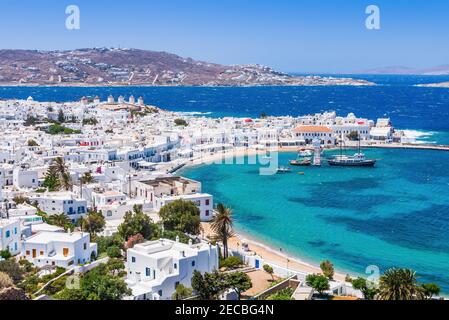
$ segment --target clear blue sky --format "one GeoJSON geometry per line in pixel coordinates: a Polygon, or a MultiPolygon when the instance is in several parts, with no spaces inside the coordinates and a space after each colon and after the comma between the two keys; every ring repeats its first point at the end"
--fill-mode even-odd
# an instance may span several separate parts
{"type": "Polygon", "coordinates": [[[449,1],[445,0],[224,0],[217,1],[213,0],[125,0],[0,0],[0,48],[31,49],[69,49],[85,47],[129,47],[171,52],[187,57],[225,64],[258,63],[268,65],[283,71],[312,72],[348,72],[393,65],[403,65],[413,67],[427,67],[449,63],[449,1]],[[381,30],[374,31],[365,29],[365,7],[371,4],[377,4],[381,10],[381,30]],[[70,31],[65,28],[65,7],[71,4],[79,5],[81,13],[81,30],[70,31]]]}

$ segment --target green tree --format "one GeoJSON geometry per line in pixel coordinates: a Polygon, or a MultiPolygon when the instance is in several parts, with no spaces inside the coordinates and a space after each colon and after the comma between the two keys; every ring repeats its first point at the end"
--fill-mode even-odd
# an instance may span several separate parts
{"type": "Polygon", "coordinates": [[[93,242],[97,243],[98,253],[100,255],[106,253],[108,247],[115,246],[121,248],[119,249],[124,249],[124,241],[122,237],[117,233],[115,235],[109,236],[100,237],[96,235],[95,234],[93,238],[92,239],[93,242]]]}
{"type": "Polygon", "coordinates": [[[59,109],[58,114],[58,121],[59,123],[63,123],[65,122],[65,118],[64,113],[62,109],[63,108],[59,109]]]}
{"type": "Polygon", "coordinates": [[[64,228],[64,230],[72,229],[73,227],[72,222],[68,215],[61,213],[62,214],[58,214],[50,215],[48,218],[48,223],[59,227],[64,228]]]}
{"type": "Polygon", "coordinates": [[[357,131],[354,131],[350,132],[347,136],[347,138],[351,140],[352,141],[357,141],[359,139],[359,135],[357,131]]]}
{"type": "Polygon", "coordinates": [[[94,125],[98,124],[98,120],[95,118],[85,118],[87,119],[83,119],[82,122],[83,125],[94,125]]]}
{"type": "Polygon", "coordinates": [[[0,257],[6,260],[7,259],[11,258],[12,256],[9,250],[8,249],[0,251],[0,257]]]}
{"type": "Polygon", "coordinates": [[[125,269],[125,267],[124,263],[121,259],[117,258],[111,258],[107,263],[107,267],[109,271],[112,275],[117,276],[125,269]]]}
{"type": "Polygon", "coordinates": [[[133,212],[127,212],[124,217],[124,222],[118,227],[118,231],[121,237],[126,240],[130,237],[135,235],[139,233],[146,239],[151,239],[157,228],[150,218],[145,214],[144,214],[139,206],[134,206],[133,212]]]}
{"type": "Polygon", "coordinates": [[[399,269],[393,268],[386,271],[385,274],[380,277],[379,296],[381,300],[419,300],[424,298],[423,290],[417,285],[417,281],[416,274],[413,270],[407,269],[399,269]]]}
{"type": "Polygon", "coordinates": [[[334,272],[334,267],[332,263],[328,260],[321,262],[320,267],[324,276],[326,276],[329,280],[333,280],[334,272]]]}
{"type": "Polygon", "coordinates": [[[93,177],[91,172],[89,171],[87,172],[86,172],[81,176],[80,180],[82,184],[88,184],[93,183],[95,182],[95,178],[93,177]]]}
{"type": "Polygon", "coordinates": [[[433,296],[438,296],[440,293],[440,288],[437,284],[431,283],[427,283],[421,285],[423,292],[423,293],[427,299],[432,299],[433,296]]]}
{"type": "Polygon", "coordinates": [[[200,212],[193,202],[180,199],[173,202],[167,204],[160,209],[159,214],[162,220],[163,225],[166,230],[174,231],[178,231],[193,235],[197,235],[200,233],[201,229],[200,212]]]}
{"type": "Polygon", "coordinates": [[[308,274],[306,278],[306,284],[310,287],[317,291],[320,295],[323,295],[324,291],[329,290],[330,288],[329,281],[327,277],[323,275],[317,274],[308,274]]]}
{"type": "Polygon", "coordinates": [[[30,115],[28,115],[24,123],[24,126],[34,126],[38,121],[39,120],[35,117],[30,115]]]}
{"type": "Polygon", "coordinates": [[[51,164],[48,169],[46,175],[43,185],[49,189],[49,191],[66,190],[71,189],[72,185],[70,174],[63,158],[58,156],[51,164]]]}
{"type": "Polygon", "coordinates": [[[294,292],[295,291],[291,288],[289,287],[284,289],[283,289],[268,297],[267,300],[293,300],[292,296],[294,292]]]}
{"type": "Polygon", "coordinates": [[[274,280],[274,275],[273,277],[274,272],[273,268],[269,265],[265,264],[263,267],[264,271],[270,275],[272,279],[273,282],[274,280]]]}
{"type": "Polygon", "coordinates": [[[35,141],[36,140],[31,139],[27,141],[27,146],[31,147],[38,146],[40,145],[35,141]]]}
{"type": "Polygon", "coordinates": [[[222,242],[223,246],[223,255],[225,259],[229,256],[228,247],[228,243],[229,239],[235,235],[233,229],[233,223],[232,210],[220,203],[217,206],[217,213],[211,225],[211,227],[215,234],[214,236],[214,240],[222,242]]]}
{"type": "Polygon", "coordinates": [[[82,231],[88,232],[91,236],[93,236],[102,231],[103,231],[106,224],[104,216],[99,212],[95,211],[89,211],[87,215],[86,216],[79,219],[78,223],[82,231]]]}
{"type": "Polygon", "coordinates": [[[184,119],[178,118],[174,120],[174,121],[177,127],[178,126],[187,126],[188,124],[184,119]]]}
{"type": "Polygon", "coordinates": [[[86,298],[83,290],[79,289],[71,289],[65,288],[54,296],[55,299],[60,300],[70,301],[81,300],[85,300],[86,298]]]}
{"type": "Polygon", "coordinates": [[[242,259],[238,256],[229,256],[228,258],[222,259],[220,261],[220,268],[232,269],[236,269],[243,265],[243,263],[242,259]]]}
{"type": "Polygon", "coordinates": [[[23,271],[18,263],[13,259],[10,259],[6,260],[0,261],[0,272],[4,272],[5,273],[12,279],[14,283],[18,283],[23,277],[24,272],[23,271]]]}
{"type": "Polygon", "coordinates": [[[190,288],[185,287],[183,284],[178,284],[176,287],[176,289],[172,296],[172,299],[175,300],[183,300],[187,298],[192,296],[193,290],[190,288]]]}
{"type": "Polygon", "coordinates": [[[110,275],[107,264],[100,264],[99,266],[88,272],[83,276],[80,282],[81,289],[83,290],[85,299],[88,300],[121,300],[123,297],[132,293],[128,288],[124,280],[116,276],[110,275]]]}
{"type": "Polygon", "coordinates": [[[196,294],[200,297],[201,300],[215,300],[219,297],[217,296],[226,289],[226,282],[225,275],[221,274],[216,271],[212,273],[204,273],[204,277],[199,271],[195,270],[191,282],[192,288],[196,294]]]}
{"type": "Polygon", "coordinates": [[[108,248],[107,247],[106,253],[107,251],[107,255],[111,258],[118,258],[122,257],[122,254],[120,248],[116,246],[112,246],[108,248]]]}
{"type": "Polygon", "coordinates": [[[351,280],[354,289],[359,290],[361,291],[364,296],[365,300],[372,300],[374,299],[376,294],[377,294],[377,290],[374,285],[374,283],[369,283],[365,278],[359,277],[356,279],[351,280]]]}
{"type": "Polygon", "coordinates": [[[239,299],[240,300],[242,293],[252,288],[252,283],[251,279],[246,273],[240,272],[234,272],[226,274],[225,280],[226,286],[227,288],[235,290],[235,291],[238,295],[239,299]]]}

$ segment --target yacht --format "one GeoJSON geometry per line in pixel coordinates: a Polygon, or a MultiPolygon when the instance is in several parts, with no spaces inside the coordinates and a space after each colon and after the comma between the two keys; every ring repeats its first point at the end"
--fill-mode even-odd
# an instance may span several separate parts
{"type": "Polygon", "coordinates": [[[358,141],[358,152],[352,156],[344,155],[342,150],[343,138],[340,143],[340,155],[335,156],[328,160],[329,165],[334,166],[338,166],[361,167],[374,167],[377,161],[373,159],[367,159],[364,153],[361,152],[360,139],[358,141]]]}
{"type": "Polygon", "coordinates": [[[360,152],[353,155],[355,156],[340,155],[328,160],[329,165],[334,166],[353,166],[368,167],[372,167],[376,164],[376,160],[372,159],[366,159],[366,155],[360,152]]]}

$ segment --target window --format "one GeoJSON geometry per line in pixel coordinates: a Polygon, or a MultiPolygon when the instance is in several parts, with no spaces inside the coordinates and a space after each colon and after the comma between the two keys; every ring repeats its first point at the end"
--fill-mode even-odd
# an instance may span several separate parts
{"type": "Polygon", "coordinates": [[[210,204],[210,200],[208,199],[205,200],[205,205],[209,206],[208,205],[210,204]]]}
{"type": "Polygon", "coordinates": [[[40,256],[42,256],[44,255],[44,251],[40,251],[39,255],[40,253],[40,256]]]}
{"type": "Polygon", "coordinates": [[[64,257],[67,257],[69,253],[69,249],[67,248],[63,248],[63,253],[64,257]]]}
{"type": "Polygon", "coordinates": [[[151,277],[151,269],[150,268],[146,268],[146,275],[147,277],[151,277]]]}
{"type": "Polygon", "coordinates": [[[30,251],[28,249],[26,252],[26,255],[30,255],[30,251]]]}
{"type": "Polygon", "coordinates": [[[15,227],[14,230],[14,234],[17,234],[17,227],[15,227]]]}
{"type": "Polygon", "coordinates": [[[174,269],[177,269],[177,263],[174,263],[174,269]]]}
{"type": "Polygon", "coordinates": [[[134,264],[136,262],[136,258],[134,257],[132,257],[131,260],[134,264]]]}
{"type": "Polygon", "coordinates": [[[87,248],[87,243],[84,243],[83,246],[84,250],[88,249],[87,248]]]}
{"type": "Polygon", "coordinates": [[[195,267],[195,261],[192,261],[191,265],[193,266],[191,267],[195,267]]]}
{"type": "Polygon", "coordinates": [[[210,213],[209,210],[206,210],[205,213],[206,216],[209,216],[210,213]]]}
{"type": "Polygon", "coordinates": [[[7,230],[5,234],[5,237],[8,238],[10,237],[10,230],[7,230]]]}
{"type": "Polygon", "coordinates": [[[158,293],[159,296],[162,297],[163,291],[161,290],[159,290],[158,293]]]}

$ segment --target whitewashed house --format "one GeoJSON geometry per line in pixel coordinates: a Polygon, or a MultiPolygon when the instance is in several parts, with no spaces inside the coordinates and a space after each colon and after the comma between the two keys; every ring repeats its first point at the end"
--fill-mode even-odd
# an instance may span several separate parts
{"type": "Polygon", "coordinates": [[[211,272],[219,267],[218,260],[218,247],[207,243],[193,244],[184,244],[173,240],[160,239],[160,240],[147,242],[137,245],[127,251],[127,264],[128,274],[126,282],[133,293],[129,299],[140,300],[170,300],[178,284],[182,284],[187,287],[191,287],[191,281],[194,271],[196,270],[202,273],[211,272]]]}
{"type": "Polygon", "coordinates": [[[312,144],[314,139],[319,139],[322,145],[329,146],[335,145],[335,137],[332,129],[326,126],[312,125],[301,125],[293,129],[293,136],[300,140],[304,140],[306,144],[312,144]]]}
{"type": "Polygon", "coordinates": [[[18,167],[16,167],[13,171],[13,185],[17,188],[30,188],[34,189],[38,188],[39,184],[38,177],[38,171],[34,170],[29,170],[18,167]]]}
{"type": "Polygon", "coordinates": [[[193,193],[195,194],[190,194],[174,196],[169,196],[155,197],[154,208],[157,212],[165,205],[180,199],[193,202],[196,205],[200,212],[200,217],[201,221],[206,222],[213,220],[213,196],[209,194],[201,193],[193,193]]]}
{"type": "Polygon", "coordinates": [[[97,243],[90,243],[90,237],[89,233],[77,232],[71,233],[42,231],[24,240],[22,246],[21,257],[29,261],[39,267],[50,265],[67,268],[71,266],[82,264],[90,262],[92,257],[97,256],[97,243]]]}
{"type": "Polygon", "coordinates": [[[20,253],[21,249],[21,236],[20,221],[17,219],[0,219],[0,251],[7,250],[14,256],[20,253]]]}
{"type": "Polygon", "coordinates": [[[68,215],[72,222],[76,222],[80,217],[84,216],[87,212],[87,201],[83,199],[76,197],[70,190],[65,192],[48,192],[40,194],[36,194],[30,197],[30,201],[37,201],[40,209],[45,212],[49,215],[59,214],[63,213],[68,215]]]}

